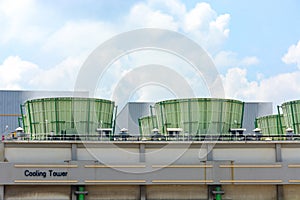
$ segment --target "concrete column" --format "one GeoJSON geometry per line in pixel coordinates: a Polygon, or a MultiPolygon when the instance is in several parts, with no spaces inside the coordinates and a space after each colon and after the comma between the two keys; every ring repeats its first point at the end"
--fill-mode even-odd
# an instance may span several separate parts
{"type": "Polygon", "coordinates": [[[140,200],[146,200],[146,186],[144,185],[140,185],[140,200]]]}
{"type": "Polygon", "coordinates": [[[275,144],[275,152],[276,162],[282,162],[282,157],[281,148],[281,144],[275,144]]]}
{"type": "Polygon", "coordinates": [[[4,186],[2,185],[0,185],[0,200],[4,200],[4,186]]]}
{"type": "Polygon", "coordinates": [[[145,144],[140,144],[139,147],[139,158],[140,162],[145,162],[145,144]]]}
{"type": "MultiPolygon", "coordinates": [[[[3,144],[0,140],[0,162],[3,162],[5,159],[4,146],[4,142],[3,144]]],[[[0,139],[1,141],[1,137],[0,139]]]]}
{"type": "Polygon", "coordinates": [[[207,161],[213,161],[213,145],[209,144],[207,144],[207,161]]]}
{"type": "Polygon", "coordinates": [[[77,144],[72,144],[71,149],[71,159],[72,161],[76,161],[77,159],[77,144]]]}
{"type": "Polygon", "coordinates": [[[208,195],[207,199],[209,200],[213,200],[213,196],[212,193],[214,186],[212,185],[208,185],[207,188],[208,190],[207,195],[208,195]]]}
{"type": "Polygon", "coordinates": [[[284,200],[283,189],[283,185],[276,185],[277,193],[277,200],[284,200]]]}
{"type": "Polygon", "coordinates": [[[73,185],[71,187],[71,200],[77,200],[77,196],[75,194],[76,189],[77,191],[77,186],[73,185]]]}

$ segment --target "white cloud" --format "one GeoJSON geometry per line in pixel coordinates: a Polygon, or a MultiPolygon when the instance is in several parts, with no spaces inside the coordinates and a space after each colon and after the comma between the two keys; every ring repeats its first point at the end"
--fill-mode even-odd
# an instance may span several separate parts
{"type": "Polygon", "coordinates": [[[283,102],[293,99],[298,99],[300,95],[300,88],[298,87],[300,84],[300,71],[296,71],[291,73],[285,73],[277,75],[267,78],[256,81],[250,81],[247,77],[247,70],[239,68],[233,68],[229,69],[226,75],[222,76],[225,92],[227,98],[233,98],[240,99],[246,101],[269,101],[274,103],[274,106],[279,105],[283,102]]]}
{"type": "Polygon", "coordinates": [[[247,71],[246,69],[236,68],[232,68],[227,71],[226,75],[222,77],[226,97],[229,98],[233,98],[250,100],[252,98],[257,98],[257,95],[254,95],[258,87],[258,83],[253,81],[254,82],[249,81],[247,78],[247,71]]]}
{"type": "Polygon", "coordinates": [[[143,28],[145,27],[150,28],[148,27],[155,28],[164,28],[172,30],[178,30],[178,26],[179,24],[174,20],[173,16],[167,14],[162,12],[159,10],[154,10],[147,4],[143,3],[139,3],[132,7],[128,16],[126,20],[127,22],[128,27],[143,28]]]}
{"type": "Polygon", "coordinates": [[[186,10],[186,6],[178,0],[163,0],[165,1],[157,0],[148,0],[148,6],[155,10],[160,10],[176,17],[180,17],[185,14],[186,10]]]}
{"type": "Polygon", "coordinates": [[[238,62],[237,58],[237,54],[235,52],[229,51],[220,51],[219,54],[218,52],[214,58],[214,61],[215,65],[219,68],[227,67],[231,67],[236,66],[238,62]]]}
{"type": "Polygon", "coordinates": [[[186,32],[197,31],[202,31],[207,32],[210,24],[216,17],[217,15],[216,13],[211,7],[208,3],[197,3],[195,7],[187,13],[185,14],[184,21],[184,29],[186,32]]]}
{"type": "Polygon", "coordinates": [[[7,58],[6,58],[0,66],[0,88],[3,89],[8,89],[13,90],[24,89],[27,85],[28,87],[27,81],[34,77],[36,74],[38,70],[38,66],[33,63],[26,61],[22,60],[20,57],[16,56],[11,56],[7,58]]]}
{"type": "Polygon", "coordinates": [[[157,85],[145,85],[137,90],[133,95],[132,93],[131,101],[144,102],[155,102],[164,100],[169,99],[176,98],[176,94],[173,94],[172,91],[157,85]],[[156,95],[153,95],[154,94],[156,95]]]}
{"type": "Polygon", "coordinates": [[[173,0],[168,0],[163,3],[157,0],[150,0],[145,2],[139,3],[133,6],[129,14],[125,19],[128,29],[145,27],[158,28],[162,28],[182,32],[196,41],[205,49],[213,52],[220,48],[223,43],[228,37],[230,32],[228,27],[230,19],[230,14],[224,14],[218,15],[211,7],[208,3],[197,3],[194,8],[187,10],[184,4],[179,1],[173,0]]]}
{"type": "Polygon", "coordinates": [[[49,69],[44,69],[37,65],[31,62],[23,60],[17,56],[10,56],[4,60],[4,61],[0,66],[0,89],[9,90],[19,90],[23,89],[40,90],[72,90],[76,79],[76,76],[83,61],[86,57],[80,56],[75,58],[69,57],[67,58],[57,65],[49,69]]]}
{"type": "MultiPolygon", "coordinates": [[[[55,63],[60,63],[47,69],[30,62],[22,60],[18,57],[10,57],[5,60],[0,68],[1,89],[27,89],[62,90],[73,89],[78,70],[88,53],[104,41],[110,38],[117,33],[142,27],[146,27],[163,28],[182,32],[197,42],[206,49],[214,51],[220,48],[223,43],[229,36],[229,28],[230,14],[219,14],[207,3],[197,3],[192,9],[187,9],[182,1],[174,0],[168,0],[164,1],[154,0],[150,0],[133,5],[128,14],[121,19],[121,24],[102,21],[90,20],[64,21],[54,25],[59,29],[49,28],[45,26],[38,26],[37,13],[47,12],[44,8],[38,11],[38,6],[34,0],[25,0],[16,5],[9,0],[5,0],[0,3],[0,22],[3,23],[1,16],[5,16],[6,23],[4,29],[4,35],[0,35],[0,41],[10,41],[14,39],[26,42],[33,42],[40,41],[42,50],[47,53],[57,55],[61,60],[55,63]],[[9,79],[2,74],[9,74],[9,79]],[[18,74],[12,77],[13,72],[18,74]]],[[[225,53],[218,55],[217,61],[228,66],[252,65],[259,61],[254,57],[246,57],[239,60],[233,52],[225,53]]],[[[234,82],[241,81],[239,87],[243,86],[247,87],[254,83],[248,83],[245,72],[243,73],[244,79],[227,82],[229,89],[234,82]]],[[[137,94],[141,96],[135,98],[146,100],[145,91],[138,91],[137,94]]],[[[239,90],[235,95],[238,95],[242,88],[234,88],[239,90]]],[[[228,76],[237,72],[233,70],[228,76]]],[[[241,73],[244,71],[236,71],[241,73]]],[[[196,82],[198,80],[190,80],[196,82]]]]}
{"type": "Polygon", "coordinates": [[[246,56],[248,57],[244,57],[239,63],[238,66],[244,66],[257,65],[259,63],[259,59],[257,57],[253,56],[246,56]]]}
{"type": "Polygon", "coordinates": [[[291,45],[289,48],[287,53],[282,57],[282,61],[287,64],[297,64],[298,68],[300,68],[300,39],[296,45],[291,45]]]}
{"type": "Polygon", "coordinates": [[[57,30],[53,33],[46,39],[45,43],[42,47],[44,51],[53,53],[57,54],[61,56],[72,56],[84,53],[89,53],[94,49],[100,44],[111,37],[116,33],[112,25],[107,23],[95,21],[71,21],[64,24],[61,28],[57,30]]]}
{"type": "MultiPolygon", "coordinates": [[[[44,25],[45,23],[35,0],[24,0],[20,1],[2,0],[0,3],[0,21],[1,27],[0,38],[0,42],[5,44],[6,43],[14,41],[20,42],[24,44],[35,43],[42,40],[43,38],[47,37],[47,26],[44,25]]],[[[43,14],[44,14],[48,11],[44,11],[43,14]]]]}
{"type": "Polygon", "coordinates": [[[238,58],[238,54],[234,52],[230,51],[219,51],[214,58],[214,62],[215,64],[218,68],[237,67],[245,67],[249,66],[256,65],[259,63],[259,59],[257,57],[253,56],[249,56],[242,58],[238,58]]]}
{"type": "Polygon", "coordinates": [[[211,7],[208,3],[202,3],[197,4],[194,8],[187,12],[184,17],[184,23],[182,24],[183,30],[186,33],[194,39],[201,45],[206,49],[212,53],[217,51],[221,46],[225,40],[229,37],[229,33],[230,31],[228,27],[230,19],[230,14],[223,14],[218,16],[217,14],[211,7]]]}
{"type": "Polygon", "coordinates": [[[68,57],[60,63],[57,65],[49,69],[44,69],[40,68],[38,72],[37,76],[33,77],[32,79],[28,80],[30,84],[34,89],[49,90],[73,90],[77,75],[78,72],[85,58],[85,56],[80,56],[76,57],[68,57]]]}

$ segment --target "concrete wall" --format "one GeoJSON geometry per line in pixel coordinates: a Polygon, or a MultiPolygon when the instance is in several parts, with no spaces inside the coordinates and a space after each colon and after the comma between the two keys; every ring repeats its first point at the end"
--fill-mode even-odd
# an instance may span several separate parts
{"type": "Polygon", "coordinates": [[[222,199],[239,200],[276,200],[276,186],[274,185],[223,185],[222,188],[225,192],[225,193],[222,198],[222,199]]]}
{"type": "Polygon", "coordinates": [[[85,186],[87,187],[85,189],[89,192],[87,196],[86,195],[86,200],[136,200],[140,199],[140,191],[139,186],[124,186],[118,185],[120,186],[107,185],[109,186],[85,186]]]}
{"type": "Polygon", "coordinates": [[[285,200],[295,200],[300,199],[300,185],[284,185],[283,188],[283,196],[285,200]]]}
{"type": "MultiPolygon", "coordinates": [[[[11,200],[67,200],[71,199],[71,186],[60,186],[22,185],[18,186],[5,186],[5,191],[4,200],[11,200]]],[[[208,185],[157,185],[153,186],[149,185],[145,187],[146,189],[146,200],[176,200],[181,199],[195,200],[208,199],[208,185]]],[[[222,199],[231,200],[277,200],[276,185],[223,185],[222,189],[225,193],[222,197],[222,199]]],[[[93,185],[86,185],[85,190],[89,192],[85,200],[136,200],[140,199],[140,187],[136,185],[93,185]]],[[[300,199],[300,185],[283,185],[283,200],[293,200],[300,199]]],[[[1,195],[0,198],[2,200],[1,195]]]]}
{"type": "Polygon", "coordinates": [[[173,199],[188,200],[192,200],[207,199],[207,186],[203,185],[194,185],[190,186],[184,185],[159,185],[157,186],[147,186],[146,189],[146,199],[149,200],[169,200],[173,199]]]}
{"type": "Polygon", "coordinates": [[[1,141],[0,144],[0,162],[3,162],[5,157],[4,154],[4,145],[1,141]]]}
{"type": "Polygon", "coordinates": [[[70,199],[71,189],[70,191],[70,186],[48,186],[33,185],[29,186],[5,186],[5,192],[4,199],[7,200],[58,200],[68,200],[70,199]]]}

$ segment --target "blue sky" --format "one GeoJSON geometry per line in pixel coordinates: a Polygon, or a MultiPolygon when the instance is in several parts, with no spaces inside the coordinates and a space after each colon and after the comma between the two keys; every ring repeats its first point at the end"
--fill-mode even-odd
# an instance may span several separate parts
{"type": "MultiPolygon", "coordinates": [[[[29,0],[0,0],[0,89],[49,90],[72,90],[80,67],[87,57],[98,45],[117,34],[139,28],[164,28],[182,33],[196,42],[208,51],[222,77],[226,97],[249,101],[272,101],[276,105],[286,101],[300,98],[300,11],[300,1],[296,0],[281,1],[277,0],[252,1],[220,0],[201,1],[191,0],[151,0],[139,1],[129,0],[125,1],[117,0],[106,1],[102,0],[45,0],[41,1],[29,0]]],[[[151,100],[151,92],[145,89],[133,95],[136,100],[151,100]]],[[[111,87],[107,87],[102,92],[102,98],[110,98],[111,87]]],[[[118,65],[126,64],[137,57],[133,56],[119,61],[118,65]]],[[[159,98],[163,98],[164,91],[158,90],[159,98]]],[[[111,77],[112,82],[118,82],[117,77],[111,77]]],[[[121,72],[126,73],[127,68],[121,72]]]]}

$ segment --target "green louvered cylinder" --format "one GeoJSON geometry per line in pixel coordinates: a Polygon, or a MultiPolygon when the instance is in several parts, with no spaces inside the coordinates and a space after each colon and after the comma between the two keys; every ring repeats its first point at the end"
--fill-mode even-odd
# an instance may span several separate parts
{"type": "Polygon", "coordinates": [[[157,124],[157,120],[156,116],[146,116],[138,119],[139,123],[140,134],[141,138],[147,138],[151,136],[152,135],[152,131],[153,129],[158,127],[157,124]]]}
{"type": "Polygon", "coordinates": [[[162,101],[155,104],[155,111],[158,123],[158,127],[162,134],[166,135],[168,128],[181,128],[183,133],[192,137],[211,135],[229,135],[229,128],[241,128],[242,126],[244,107],[244,103],[240,101],[236,100],[227,99],[207,98],[192,98],[190,99],[178,99],[162,101]]]}
{"type": "Polygon", "coordinates": [[[295,134],[300,134],[300,100],[294,100],[296,101],[291,101],[283,103],[281,107],[282,107],[283,117],[286,124],[287,128],[291,128],[293,129],[295,134]]]}
{"type": "Polygon", "coordinates": [[[258,128],[260,128],[263,135],[264,136],[273,136],[275,140],[281,139],[281,135],[282,137],[285,133],[286,126],[285,123],[283,116],[284,115],[280,115],[277,114],[273,115],[264,116],[256,118],[257,129],[258,128]],[[278,136],[279,137],[274,137],[274,136],[278,136]]]}
{"type": "Polygon", "coordinates": [[[96,129],[99,128],[111,128],[113,131],[113,120],[114,102],[107,100],[92,98],[62,97],[58,98],[51,98],[35,99],[26,101],[23,107],[24,111],[23,118],[23,127],[25,127],[25,131],[31,135],[31,139],[36,140],[44,140],[51,132],[55,135],[80,135],[80,138],[87,137],[84,139],[96,139],[97,134],[96,129]]]}

